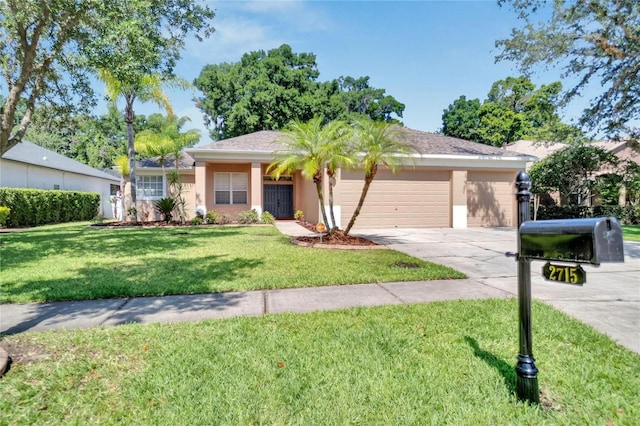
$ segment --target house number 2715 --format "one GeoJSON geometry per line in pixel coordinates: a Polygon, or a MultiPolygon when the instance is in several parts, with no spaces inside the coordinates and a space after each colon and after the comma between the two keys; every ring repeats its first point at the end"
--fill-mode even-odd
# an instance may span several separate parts
{"type": "Polygon", "coordinates": [[[571,266],[567,265],[555,265],[548,262],[543,266],[543,275],[547,280],[552,281],[580,285],[584,284],[586,281],[586,272],[582,269],[580,265],[571,266]]]}

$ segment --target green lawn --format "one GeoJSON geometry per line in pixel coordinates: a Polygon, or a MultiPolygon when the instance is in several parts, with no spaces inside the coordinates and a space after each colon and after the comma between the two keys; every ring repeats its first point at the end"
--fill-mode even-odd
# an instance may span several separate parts
{"type": "Polygon", "coordinates": [[[422,261],[392,250],[362,250],[356,251],[313,249],[294,245],[273,226],[245,226],[125,229],[87,228],[86,224],[66,224],[36,228],[23,232],[0,234],[0,258],[1,276],[0,303],[52,301],[177,294],[189,294],[376,282],[465,278],[462,274],[450,268],[422,261]],[[416,268],[407,268],[406,264],[415,264],[416,268]]]}
{"type": "Polygon", "coordinates": [[[640,225],[625,225],[627,226],[622,226],[623,232],[623,240],[628,241],[640,241],[640,225]]]}
{"type": "Polygon", "coordinates": [[[542,396],[540,407],[521,403],[515,398],[515,360],[518,346],[517,299],[443,302],[303,314],[285,314],[181,324],[130,325],[86,330],[22,334],[6,337],[0,342],[17,360],[0,383],[0,424],[169,424],[282,425],[286,424],[477,425],[636,425],[640,415],[640,356],[614,343],[607,337],[540,302],[533,302],[533,345],[542,396]]]}

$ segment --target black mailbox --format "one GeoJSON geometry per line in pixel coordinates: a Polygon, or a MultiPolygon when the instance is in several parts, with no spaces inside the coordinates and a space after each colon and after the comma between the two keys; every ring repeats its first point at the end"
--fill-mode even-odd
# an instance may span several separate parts
{"type": "Polygon", "coordinates": [[[601,217],[599,218],[552,220],[528,221],[521,224],[519,231],[520,244],[519,251],[519,256],[526,259],[552,260],[569,262],[599,264],[603,262],[624,262],[622,230],[617,220],[612,217],[601,217]]]}

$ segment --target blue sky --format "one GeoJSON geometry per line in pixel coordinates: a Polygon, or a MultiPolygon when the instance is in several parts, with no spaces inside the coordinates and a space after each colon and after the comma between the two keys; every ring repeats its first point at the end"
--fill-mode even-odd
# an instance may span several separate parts
{"type": "MultiPolygon", "coordinates": [[[[514,64],[503,62],[495,64],[494,59],[498,52],[494,44],[497,39],[508,37],[512,28],[522,25],[508,7],[500,8],[495,1],[309,1],[293,0],[271,1],[227,1],[207,1],[216,12],[214,23],[216,32],[202,43],[190,39],[175,72],[190,81],[197,77],[204,65],[238,61],[244,53],[255,50],[270,50],[286,42],[296,53],[311,52],[316,55],[321,82],[348,75],[354,77],[369,76],[372,87],[383,88],[406,106],[402,120],[407,127],[425,131],[435,131],[440,127],[443,110],[461,95],[484,100],[493,82],[518,73],[514,64]]],[[[169,92],[176,114],[192,118],[191,127],[203,129],[201,143],[211,142],[202,122],[202,115],[191,100],[194,92],[169,92]]],[[[544,84],[559,79],[559,71],[532,78],[535,84],[544,84]]],[[[578,101],[567,112],[566,121],[575,117],[586,104],[578,101]]],[[[136,112],[146,114],[158,111],[152,105],[137,105],[136,112]]]]}

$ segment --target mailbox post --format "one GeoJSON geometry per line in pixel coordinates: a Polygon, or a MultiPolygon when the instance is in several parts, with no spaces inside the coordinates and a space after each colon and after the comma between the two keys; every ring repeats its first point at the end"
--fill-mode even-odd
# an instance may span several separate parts
{"type": "MultiPolygon", "coordinates": [[[[532,352],[531,290],[531,283],[530,260],[518,255],[518,289],[519,311],[519,353],[517,357],[516,372],[517,376],[516,381],[517,396],[520,400],[524,400],[534,403],[539,403],[539,391],[537,375],[538,371],[536,367],[532,352]]],[[[531,192],[529,191],[531,184],[528,174],[524,172],[519,172],[516,179],[518,210],[518,227],[530,220],[530,206],[531,192]]],[[[518,238],[518,253],[522,252],[520,238],[518,238]]]]}
{"type": "Polygon", "coordinates": [[[543,268],[543,275],[549,280],[582,285],[586,280],[586,274],[579,264],[585,262],[596,266],[603,262],[624,262],[622,230],[616,219],[611,217],[576,219],[530,221],[530,202],[531,194],[529,190],[531,183],[528,175],[524,172],[519,172],[516,179],[518,210],[518,251],[516,255],[518,264],[519,334],[519,350],[516,367],[517,380],[516,385],[518,399],[539,404],[538,372],[532,352],[531,287],[531,260],[546,260],[547,264],[543,268]],[[578,264],[577,266],[553,265],[549,261],[570,262],[578,264]]]}

